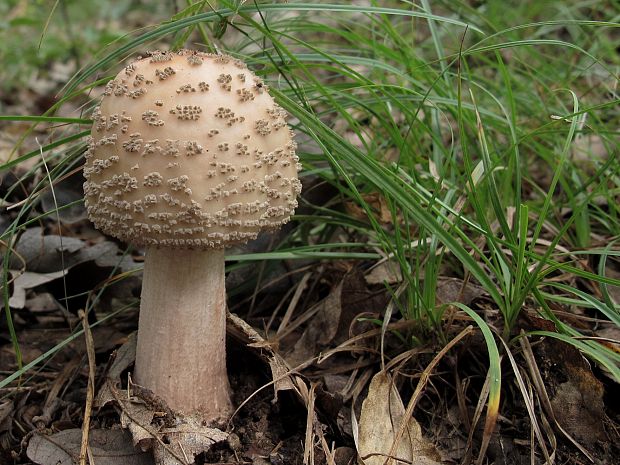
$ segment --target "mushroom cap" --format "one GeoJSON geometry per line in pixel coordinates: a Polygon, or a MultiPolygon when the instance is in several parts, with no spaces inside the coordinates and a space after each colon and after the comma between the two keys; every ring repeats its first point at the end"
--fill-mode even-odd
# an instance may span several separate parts
{"type": "Polygon", "coordinates": [[[83,171],[85,198],[89,219],[104,233],[138,245],[207,249],[216,248],[255,239],[261,230],[278,228],[289,220],[297,204],[296,198],[302,189],[297,174],[300,168],[292,132],[285,120],[286,112],[274,102],[263,82],[250,71],[244,63],[229,56],[184,50],[179,52],[153,52],[129,65],[107,84],[101,104],[94,112],[92,134],[83,171]]]}

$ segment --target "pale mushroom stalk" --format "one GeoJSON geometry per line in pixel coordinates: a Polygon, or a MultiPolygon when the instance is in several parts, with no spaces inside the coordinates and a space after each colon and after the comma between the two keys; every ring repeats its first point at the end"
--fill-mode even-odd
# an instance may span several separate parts
{"type": "Polygon", "coordinates": [[[226,306],[223,249],[191,250],[179,250],[150,247],[146,253],[141,301],[137,347],[135,381],[165,399],[172,410],[188,414],[199,413],[201,417],[216,423],[232,413],[229,384],[226,369],[225,339],[226,335],[226,306]]]}

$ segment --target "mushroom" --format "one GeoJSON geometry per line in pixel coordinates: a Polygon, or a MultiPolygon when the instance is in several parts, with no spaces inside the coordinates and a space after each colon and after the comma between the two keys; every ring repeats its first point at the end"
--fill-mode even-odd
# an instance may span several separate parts
{"type": "Polygon", "coordinates": [[[85,198],[89,218],[98,229],[121,240],[146,247],[134,380],[166,402],[175,413],[199,416],[212,424],[225,419],[232,410],[225,355],[226,310],[224,260],[224,247],[255,239],[260,231],[276,229],[288,221],[296,206],[301,187],[297,174],[300,168],[292,132],[285,121],[286,113],[268,94],[266,85],[240,61],[229,56],[184,50],[179,52],[153,52],[129,65],[107,84],[101,104],[94,112],[92,134],[83,171],[85,198]]]}

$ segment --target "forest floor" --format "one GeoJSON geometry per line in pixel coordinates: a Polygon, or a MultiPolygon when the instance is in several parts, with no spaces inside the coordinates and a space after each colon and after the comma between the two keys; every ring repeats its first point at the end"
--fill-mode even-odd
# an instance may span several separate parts
{"type": "MultiPolygon", "coordinates": [[[[0,318],[0,465],[71,465],[78,462],[84,440],[90,465],[154,465],[152,449],[166,457],[159,463],[317,465],[443,464],[620,464],[620,202],[616,33],[604,20],[611,17],[612,2],[569,11],[579,19],[559,26],[555,19],[542,23],[520,5],[523,23],[532,22],[523,38],[505,23],[503,2],[458,2],[479,24],[491,24],[484,39],[448,34],[438,39],[437,30],[396,15],[388,21],[382,15],[285,17],[270,29],[243,15],[208,30],[170,31],[170,44],[215,37],[228,28],[228,44],[239,45],[240,54],[253,55],[257,43],[273,54],[253,65],[275,78],[274,86],[290,104],[305,171],[297,218],[280,232],[261,235],[257,241],[227,251],[228,371],[236,410],[231,419],[193,449],[182,449],[172,413],[132,382],[144,250],[130,247],[99,232],[88,221],[82,199],[82,159],[91,101],[101,93],[101,83],[63,102],[54,115],[58,120],[35,119],[57,103],[81,65],[67,44],[41,75],[0,92],[0,247],[3,251],[5,317],[0,318]],[[296,52],[287,56],[286,66],[275,59],[285,48],[273,31],[278,28],[310,39],[284,43],[296,52]],[[468,54],[449,62],[445,50],[453,58],[469,45],[468,54]],[[261,32],[244,48],[242,39],[261,32]]],[[[80,57],[99,66],[89,78],[101,79],[124,57],[80,57]]],[[[436,8],[452,27],[455,23],[450,8],[436,8]]],[[[142,15],[132,16],[131,28],[145,25],[142,15]]],[[[13,2],[15,15],[26,8],[26,2],[13,2]]],[[[131,53],[142,52],[143,42],[132,43],[131,53]]]]}

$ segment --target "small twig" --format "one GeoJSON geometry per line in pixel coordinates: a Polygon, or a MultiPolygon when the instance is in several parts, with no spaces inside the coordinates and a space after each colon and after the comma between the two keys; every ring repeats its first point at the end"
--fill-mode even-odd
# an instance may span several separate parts
{"type": "Polygon", "coordinates": [[[309,465],[314,464],[314,429],[313,427],[315,411],[314,411],[316,383],[312,383],[306,400],[307,416],[303,460],[304,465],[309,465]]]}
{"type": "MultiPolygon", "coordinates": [[[[84,412],[84,419],[82,429],[82,434],[79,461],[80,465],[87,465],[87,457],[91,456],[88,446],[90,420],[94,398],[95,382],[95,354],[94,343],[87,316],[84,311],[80,308],[78,315],[82,321],[84,332],[87,353],[89,372],[88,378],[86,402],[84,412]]],[[[94,465],[93,461],[89,460],[90,464],[94,465]]]]}

